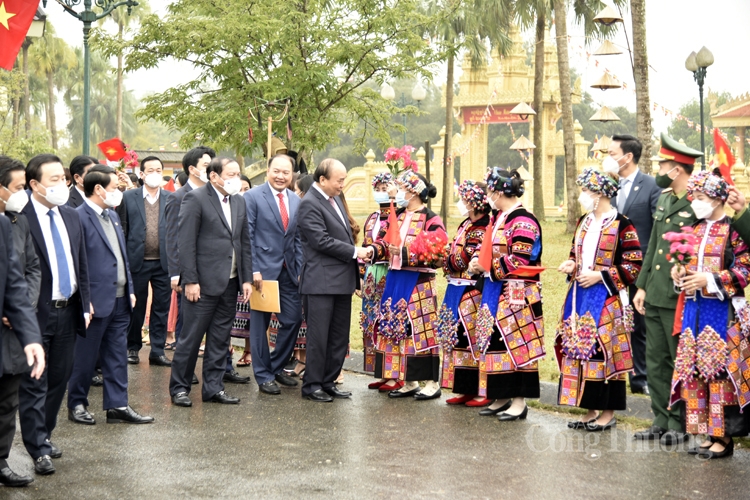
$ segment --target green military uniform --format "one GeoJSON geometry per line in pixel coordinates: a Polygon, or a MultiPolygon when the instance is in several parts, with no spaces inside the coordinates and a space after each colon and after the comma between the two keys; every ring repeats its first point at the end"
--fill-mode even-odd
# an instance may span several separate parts
{"type": "Polygon", "coordinates": [[[732,226],[738,233],[741,238],[747,243],[750,244],[750,211],[746,208],[739,212],[733,217],[732,226]]]}
{"type": "MultiPolygon", "coordinates": [[[[682,432],[683,427],[680,413],[681,403],[673,405],[668,410],[678,337],[672,336],[678,295],[671,277],[672,264],[665,258],[669,251],[670,243],[661,237],[668,232],[680,232],[683,227],[691,226],[697,220],[685,193],[676,193],[670,188],[665,190],[658,200],[649,244],[636,285],[640,289],[645,290],[646,361],[648,385],[651,398],[651,407],[655,416],[653,424],[664,429],[682,432]]],[[[659,155],[662,161],[674,161],[682,164],[693,165],[696,158],[703,154],[680,143],[662,133],[659,155]]],[[[748,217],[748,232],[750,232],[750,217],[748,217]]]]}
{"type": "Polygon", "coordinates": [[[675,290],[671,274],[672,265],[666,258],[671,243],[662,238],[663,234],[672,231],[680,232],[682,227],[692,226],[696,219],[685,192],[677,196],[671,189],[666,189],[658,200],[649,245],[636,286],[646,291],[645,305],[646,347],[646,357],[647,377],[652,409],[655,416],[654,424],[665,429],[682,430],[679,405],[674,405],[668,410],[671,387],[678,337],[672,335],[678,294],[675,290]]]}

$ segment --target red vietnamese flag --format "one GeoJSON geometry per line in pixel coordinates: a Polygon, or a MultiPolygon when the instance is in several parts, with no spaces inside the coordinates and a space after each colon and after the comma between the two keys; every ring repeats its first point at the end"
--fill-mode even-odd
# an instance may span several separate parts
{"type": "Polygon", "coordinates": [[[383,241],[391,245],[397,246],[401,246],[401,239],[400,230],[398,222],[398,218],[394,206],[393,201],[391,201],[390,206],[390,210],[388,220],[388,227],[385,236],[383,237],[383,241]]]}
{"type": "Polygon", "coordinates": [[[118,138],[114,138],[109,140],[98,143],[97,146],[102,152],[105,156],[107,160],[112,161],[119,161],[125,156],[126,152],[124,143],[118,138]]]}
{"type": "Polygon", "coordinates": [[[490,222],[487,227],[484,234],[477,263],[486,271],[491,271],[492,255],[492,246],[494,227],[494,218],[491,218],[490,222]]]}
{"type": "Polygon", "coordinates": [[[735,159],[729,146],[720,134],[718,129],[714,128],[713,132],[715,148],[716,152],[715,157],[722,176],[730,185],[734,185],[731,175],[731,168],[735,163],[735,159]]]}
{"type": "Polygon", "coordinates": [[[11,70],[30,27],[39,4],[39,0],[0,0],[0,67],[10,71],[11,70]]]}
{"type": "Polygon", "coordinates": [[[170,179],[162,188],[170,192],[175,192],[174,178],[171,178],[170,179]]]}

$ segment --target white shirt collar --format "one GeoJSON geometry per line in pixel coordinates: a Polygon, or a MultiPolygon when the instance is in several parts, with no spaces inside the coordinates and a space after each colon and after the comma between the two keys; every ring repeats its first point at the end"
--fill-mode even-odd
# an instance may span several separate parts
{"type": "Polygon", "coordinates": [[[322,194],[325,198],[327,201],[330,197],[330,196],[326,194],[318,184],[316,181],[312,186],[322,194]]]}
{"type": "Polygon", "coordinates": [[[85,198],[85,202],[88,206],[94,210],[97,215],[101,216],[103,211],[103,209],[88,198],[85,198]]]}
{"type": "Polygon", "coordinates": [[[267,182],[268,185],[272,191],[272,194],[273,192],[274,196],[278,196],[278,194],[282,194],[286,196],[286,189],[279,191],[270,184],[270,182],[267,182]]]}
{"type": "Polygon", "coordinates": [[[225,195],[218,191],[218,189],[212,184],[214,183],[209,182],[208,184],[211,186],[216,193],[219,198],[219,201],[222,202],[225,195]]]}
{"type": "Polygon", "coordinates": [[[42,204],[38,201],[37,201],[32,192],[30,196],[30,200],[37,214],[38,219],[42,220],[43,217],[47,217],[47,215],[50,210],[55,211],[56,215],[60,215],[59,208],[56,206],[51,209],[42,204]]]}
{"type": "Polygon", "coordinates": [[[143,186],[143,195],[144,199],[150,197],[155,200],[158,200],[159,198],[160,193],[161,189],[157,189],[156,194],[155,196],[151,196],[149,192],[147,190],[145,186],[143,186]]]}
{"type": "MultiPolygon", "coordinates": [[[[637,176],[638,172],[638,168],[637,168],[628,176],[623,178],[623,180],[627,180],[629,183],[633,183],[636,176],[637,176]]],[[[622,184],[622,181],[619,183],[622,184]]]]}
{"type": "Polygon", "coordinates": [[[81,196],[81,197],[86,198],[85,193],[84,191],[79,188],[77,184],[74,186],[77,191],[78,191],[81,196]]]}
{"type": "Polygon", "coordinates": [[[200,188],[189,178],[187,182],[187,184],[189,184],[193,190],[200,188]]]}

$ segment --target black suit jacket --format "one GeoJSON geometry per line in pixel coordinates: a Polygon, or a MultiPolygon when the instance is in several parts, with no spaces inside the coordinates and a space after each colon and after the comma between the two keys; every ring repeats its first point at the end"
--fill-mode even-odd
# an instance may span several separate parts
{"type": "Polygon", "coordinates": [[[186,183],[183,187],[168,196],[165,207],[166,239],[166,245],[168,265],[168,273],[171,278],[180,274],[180,265],[178,243],[178,219],[181,206],[184,197],[187,193],[192,191],[192,187],[186,183]]]}
{"type": "MultiPolygon", "coordinates": [[[[139,272],[143,264],[146,234],[146,223],[145,200],[143,194],[143,186],[136,189],[129,190],[124,193],[123,201],[117,209],[121,222],[127,248],[127,255],[132,273],[139,272]]],[[[167,243],[167,226],[165,211],[170,192],[160,189],[158,202],[159,206],[159,241],[160,259],[163,270],[168,272],[167,243]]]]}
{"type": "MultiPolygon", "coordinates": [[[[22,346],[26,346],[32,343],[42,343],[41,334],[28,294],[28,288],[15,250],[11,233],[11,224],[8,218],[0,216],[0,311],[3,317],[7,317],[13,327],[12,331],[6,328],[0,329],[0,336],[15,335],[22,346]]],[[[4,342],[0,342],[0,374],[3,374],[3,346],[4,342]]]]}
{"type": "MultiPolygon", "coordinates": [[[[59,207],[60,214],[65,224],[69,239],[77,285],[81,306],[81,314],[76,316],[76,330],[78,334],[85,337],[86,329],[83,314],[89,312],[90,301],[89,274],[82,228],[79,216],[75,209],[63,205],[59,207]]],[[[53,280],[48,253],[39,221],[31,199],[26,205],[22,212],[27,218],[36,252],[40,260],[42,275],[37,313],[37,319],[41,332],[46,328],[52,297],[53,280]]]]}
{"type": "Polygon", "coordinates": [[[67,205],[73,208],[77,208],[83,204],[85,199],[76,188],[74,184],[70,189],[70,193],[69,198],[67,205]]]}
{"type": "Polygon", "coordinates": [[[238,280],[242,283],[252,282],[252,262],[251,243],[244,199],[239,195],[229,196],[232,218],[231,231],[224,215],[218,193],[210,183],[202,187],[188,192],[184,197],[179,212],[178,235],[180,262],[180,281],[182,285],[199,283],[203,295],[219,296],[226,290],[230,278],[233,252],[236,258],[238,280]]]}
{"type": "MultiPolygon", "coordinates": [[[[656,209],[657,202],[662,190],[656,185],[654,177],[646,174],[638,170],[624,207],[622,214],[629,218],[634,224],[638,236],[642,251],[645,255],[652,230],[653,222],[653,214],[656,209]]],[[[618,206],[618,201],[616,197],[613,201],[615,206],[618,206]]]]}
{"type": "MultiPolygon", "coordinates": [[[[354,258],[355,246],[349,224],[341,219],[329,201],[313,186],[302,199],[299,210],[298,220],[303,252],[303,262],[300,280],[300,294],[310,294],[331,295],[352,294],[359,286],[358,261],[354,258]]],[[[337,196],[334,200],[345,218],[346,211],[337,196]]]]}

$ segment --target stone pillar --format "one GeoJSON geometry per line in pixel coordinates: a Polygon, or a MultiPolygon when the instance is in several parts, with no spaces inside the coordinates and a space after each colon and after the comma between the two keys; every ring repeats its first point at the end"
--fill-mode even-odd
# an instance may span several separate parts
{"type": "Polygon", "coordinates": [[[533,177],[529,171],[523,165],[517,169],[523,181],[525,190],[521,198],[521,202],[526,209],[533,212],[533,177]]]}
{"type": "Polygon", "coordinates": [[[578,173],[581,173],[586,163],[589,156],[589,150],[592,142],[587,141],[581,136],[582,126],[577,119],[574,123],[575,143],[576,153],[577,169],[578,173]]]}
{"type": "Polygon", "coordinates": [[[436,187],[438,194],[432,201],[431,205],[434,212],[439,213],[442,205],[443,166],[443,160],[445,145],[445,136],[446,132],[444,125],[439,132],[439,141],[431,146],[433,155],[431,162],[431,182],[436,187]]]}
{"type": "Polygon", "coordinates": [[[378,206],[374,199],[372,189],[371,190],[372,179],[374,175],[374,161],[376,157],[374,152],[371,148],[365,155],[366,161],[364,165],[365,179],[365,185],[367,193],[366,198],[368,207],[373,206],[378,206]]]}
{"type": "MultiPolygon", "coordinates": [[[[486,171],[489,165],[487,156],[488,140],[488,128],[486,124],[464,124],[462,133],[463,141],[469,141],[473,136],[474,138],[470,144],[468,150],[461,158],[461,180],[469,179],[476,180],[480,180],[484,178],[486,171]],[[474,136],[475,132],[478,135],[474,136]]],[[[454,150],[461,148],[462,151],[466,147],[462,144],[454,144],[454,150]]]]}
{"type": "Polygon", "coordinates": [[[743,127],[737,127],[736,130],[737,136],[739,137],[738,156],[739,162],[744,163],[746,162],[746,158],[745,154],[746,150],[746,127],[742,126],[743,127]]]}
{"type": "MultiPolygon", "coordinates": [[[[418,168],[418,172],[426,177],[427,177],[425,166],[425,160],[426,154],[423,147],[421,147],[417,150],[416,155],[418,168]]],[[[430,180],[434,185],[434,179],[430,178],[430,180]]]]}

